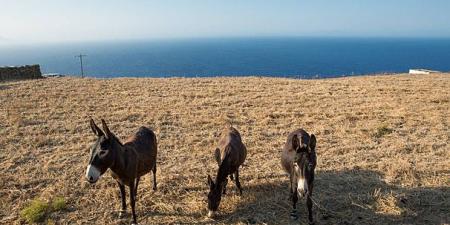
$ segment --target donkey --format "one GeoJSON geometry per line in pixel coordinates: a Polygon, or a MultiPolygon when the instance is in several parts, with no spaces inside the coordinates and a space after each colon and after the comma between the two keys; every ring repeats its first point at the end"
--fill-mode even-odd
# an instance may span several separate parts
{"type": "Polygon", "coordinates": [[[156,171],[157,143],[156,136],[153,131],[145,127],[140,127],[138,131],[123,144],[119,140],[109,129],[105,121],[102,119],[103,132],[95,123],[91,118],[90,125],[93,132],[97,137],[96,142],[92,145],[89,163],[86,173],[86,178],[91,184],[97,182],[101,175],[105,173],[109,167],[112,172],[112,176],[117,182],[120,190],[122,203],[121,209],[119,217],[123,217],[126,212],[126,200],[125,185],[130,187],[130,201],[133,219],[133,224],[137,224],[135,209],[135,204],[138,186],[140,177],[152,171],[153,173],[153,189],[155,192],[157,188],[156,177],[156,171]]]}
{"type": "Polygon", "coordinates": [[[243,164],[246,158],[247,150],[245,146],[242,142],[241,135],[236,129],[229,125],[222,133],[218,146],[215,150],[214,155],[216,161],[219,167],[215,182],[212,179],[210,175],[208,175],[208,184],[210,189],[208,195],[208,217],[214,217],[218,209],[221,199],[221,195],[226,193],[226,186],[228,182],[227,176],[229,176],[232,181],[234,173],[236,186],[238,189],[241,196],[242,194],[242,190],[239,178],[239,166],[243,164]]]}
{"type": "Polygon", "coordinates": [[[294,219],[298,219],[296,205],[298,198],[306,196],[306,203],[308,211],[308,216],[309,224],[314,224],[312,212],[312,201],[311,199],[313,191],[314,172],[316,165],[316,153],[315,149],[316,145],[316,138],[314,134],[309,135],[304,129],[299,129],[289,134],[282,152],[281,163],[283,168],[290,176],[290,192],[293,203],[293,209],[290,216],[294,219]]]}

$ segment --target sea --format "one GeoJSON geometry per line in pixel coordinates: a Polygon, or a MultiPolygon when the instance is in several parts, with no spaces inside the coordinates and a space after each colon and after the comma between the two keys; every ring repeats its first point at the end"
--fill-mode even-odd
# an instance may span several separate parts
{"type": "Polygon", "coordinates": [[[350,38],[296,37],[256,37],[252,38],[212,38],[122,41],[94,42],[27,45],[0,45],[0,66],[35,64],[40,64],[42,73],[55,73],[63,75],[80,76],[80,60],[76,55],[86,55],[83,59],[84,72],[86,76],[102,78],[123,77],[204,77],[227,76],[258,76],[307,78],[323,78],[388,73],[404,73],[413,68],[422,68],[441,71],[450,71],[450,39],[426,38],[350,38]]]}

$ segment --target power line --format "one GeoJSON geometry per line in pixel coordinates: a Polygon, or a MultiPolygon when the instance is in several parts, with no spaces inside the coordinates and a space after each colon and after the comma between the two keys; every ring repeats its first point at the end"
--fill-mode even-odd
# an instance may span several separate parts
{"type": "Polygon", "coordinates": [[[86,55],[81,54],[79,55],[74,56],[80,59],[80,63],[81,77],[84,78],[84,74],[83,63],[83,57],[84,57],[88,56],[86,55]]]}

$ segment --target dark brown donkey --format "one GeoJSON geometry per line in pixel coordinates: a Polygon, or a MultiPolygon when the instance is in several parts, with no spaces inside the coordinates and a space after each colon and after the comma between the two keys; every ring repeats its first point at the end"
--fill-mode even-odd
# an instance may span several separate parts
{"type": "Polygon", "coordinates": [[[97,137],[96,142],[92,145],[90,158],[86,173],[87,180],[91,183],[95,183],[99,178],[109,168],[111,169],[113,178],[117,181],[121,193],[122,205],[120,215],[122,217],[126,211],[126,206],[125,185],[129,186],[130,190],[130,201],[133,219],[133,224],[137,224],[135,210],[136,195],[140,177],[153,170],[153,190],[156,190],[156,167],[157,145],[156,137],[153,131],[145,127],[140,127],[138,131],[123,144],[119,140],[109,129],[103,118],[102,120],[103,132],[91,118],[90,123],[92,130],[97,137]]]}
{"type": "Polygon", "coordinates": [[[298,200],[298,197],[304,197],[306,194],[306,201],[308,212],[308,219],[310,224],[314,224],[312,213],[312,201],[311,199],[313,191],[314,172],[316,165],[316,150],[315,152],[316,140],[314,134],[309,135],[304,129],[299,129],[291,133],[290,133],[284,147],[281,158],[282,167],[290,176],[290,188],[291,198],[293,202],[293,208],[291,215],[293,219],[298,219],[296,208],[296,204],[298,200]]]}
{"type": "Polygon", "coordinates": [[[214,154],[215,159],[219,166],[215,182],[211,178],[208,174],[208,182],[210,189],[208,196],[208,217],[213,217],[218,209],[221,199],[222,193],[225,194],[228,181],[227,176],[230,176],[231,180],[233,180],[233,173],[235,176],[235,183],[241,195],[243,193],[239,179],[239,166],[242,165],[246,158],[247,152],[246,148],[242,141],[240,134],[236,129],[231,126],[229,126],[222,132],[220,140],[214,154]]]}

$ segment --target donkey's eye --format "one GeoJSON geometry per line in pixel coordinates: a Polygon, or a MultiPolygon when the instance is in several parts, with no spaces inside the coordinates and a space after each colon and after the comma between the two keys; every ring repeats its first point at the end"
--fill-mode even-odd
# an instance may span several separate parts
{"type": "Polygon", "coordinates": [[[99,155],[102,156],[103,156],[108,152],[105,150],[101,150],[100,152],[99,150],[99,155]]]}

